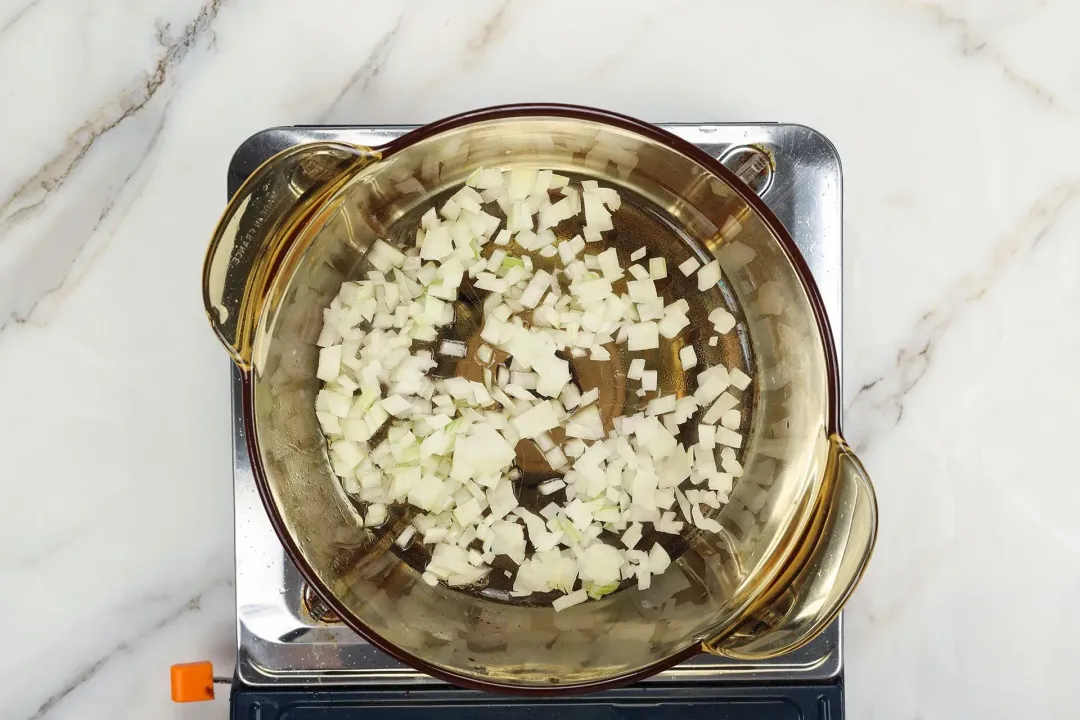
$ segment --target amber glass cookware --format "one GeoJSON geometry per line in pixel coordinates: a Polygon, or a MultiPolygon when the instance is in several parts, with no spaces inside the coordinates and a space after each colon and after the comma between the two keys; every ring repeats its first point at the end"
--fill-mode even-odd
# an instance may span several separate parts
{"type": "MultiPolygon", "coordinates": [[[[376,646],[418,669],[458,684],[493,690],[546,693],[599,689],[638,680],[701,652],[754,660],[779,655],[808,642],[836,617],[867,565],[876,534],[876,503],[868,475],[840,436],[838,370],[833,341],[819,292],[790,235],[761,201],[716,159],[655,126],[614,114],[578,107],[528,105],[481,110],[426,125],[378,149],[323,141],[287,149],[261,166],[232,199],[212,239],[204,268],[204,301],[213,328],[241,371],[248,450],[265,507],[288,554],[309,582],[345,623],[376,646]],[[692,324],[676,342],[694,344],[700,359],[739,363],[754,379],[743,400],[744,474],[735,484],[728,504],[713,513],[723,532],[684,531],[685,550],[646,591],[631,588],[556,613],[550,605],[516,604],[425,582],[393,542],[394,531],[364,529],[332,469],[315,413],[316,369],[322,313],[343,283],[365,271],[365,252],[377,237],[403,243],[415,231],[420,213],[480,167],[541,167],[616,188],[637,214],[607,240],[628,253],[641,245],[666,256],[674,282],[685,282],[674,266],[691,255],[720,261],[724,279],[706,294],[687,286],[692,324]],[[739,325],[715,347],[709,345],[708,310],[720,302],[734,311],[739,325]]],[[[677,347],[660,349],[661,390],[692,393],[692,380],[673,370],[677,347]]],[[[623,357],[611,358],[604,409],[637,400],[622,397],[623,357]]],[[[406,521],[392,512],[389,524],[406,521]]]]}

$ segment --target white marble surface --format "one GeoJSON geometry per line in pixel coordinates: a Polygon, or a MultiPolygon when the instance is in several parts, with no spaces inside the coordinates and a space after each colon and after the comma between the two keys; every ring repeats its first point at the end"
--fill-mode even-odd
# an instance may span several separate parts
{"type": "Polygon", "coordinates": [[[763,0],[759,2],[325,2],[157,0],[4,0],[0,6],[0,102],[0,421],[0,616],[5,623],[0,675],[0,716],[17,720],[131,717],[223,718],[227,703],[177,707],[168,702],[167,667],[173,662],[210,657],[227,673],[233,644],[230,473],[226,360],[201,315],[199,272],[206,241],[223,205],[224,171],[234,146],[260,127],[294,123],[417,122],[496,102],[546,100],[593,104],[660,121],[783,120],[811,124],[834,139],[845,162],[846,429],[877,481],[882,513],[879,550],[867,578],[849,606],[847,681],[850,718],[889,720],[1078,716],[1074,695],[1080,578],[1080,486],[1072,459],[1077,430],[1080,272],[1080,6],[1069,0],[763,0]]]}

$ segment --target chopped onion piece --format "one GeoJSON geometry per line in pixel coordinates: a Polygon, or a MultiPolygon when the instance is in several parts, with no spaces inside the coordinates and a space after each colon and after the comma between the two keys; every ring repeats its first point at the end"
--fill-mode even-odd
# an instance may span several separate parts
{"type": "Polygon", "coordinates": [[[684,371],[696,367],[697,363],[697,357],[695,349],[692,345],[687,345],[679,350],[680,363],[684,371]]]}
{"type": "Polygon", "coordinates": [[[383,504],[373,503],[366,510],[364,524],[365,527],[378,527],[385,523],[388,515],[386,505],[383,504]]]}
{"type": "Polygon", "coordinates": [[[729,376],[731,381],[731,385],[740,390],[745,390],[749,385],[752,379],[740,369],[736,367],[729,370],[729,376]]]}
{"type": "Polygon", "coordinates": [[[650,370],[642,373],[641,381],[642,385],[641,389],[647,392],[655,391],[657,388],[657,379],[658,373],[654,370],[650,370]]]}
{"type": "Polygon", "coordinates": [[[420,254],[421,260],[431,260],[440,261],[452,254],[454,250],[453,242],[451,237],[450,230],[447,226],[441,226],[427,231],[424,238],[420,254]]]}
{"type": "Polygon", "coordinates": [[[409,525],[399,534],[395,541],[398,546],[403,549],[407,548],[416,531],[415,526],[409,525]]]}
{"type": "Polygon", "coordinates": [[[725,472],[719,472],[713,474],[708,481],[708,487],[712,490],[722,495],[720,502],[727,503],[727,495],[730,491],[733,484],[733,480],[736,476],[731,473],[725,472]]]}
{"type": "Polygon", "coordinates": [[[713,324],[715,331],[719,334],[726,334],[736,325],[734,316],[724,308],[718,307],[712,311],[708,317],[709,321],[713,324]]]}
{"type": "Polygon", "coordinates": [[[385,242],[383,239],[376,239],[369,250],[366,257],[373,266],[378,270],[384,273],[395,267],[401,267],[404,261],[404,255],[401,251],[385,242]]]}
{"type": "Polygon", "coordinates": [[[512,422],[522,438],[534,438],[547,431],[558,427],[559,421],[551,402],[540,402],[529,410],[514,418],[512,422]]]}
{"type": "Polygon", "coordinates": [[[565,454],[569,457],[576,458],[581,456],[585,451],[586,447],[584,442],[579,439],[571,439],[565,443],[563,449],[565,454]]]}
{"type": "Polygon", "coordinates": [[[729,387],[730,383],[730,378],[727,369],[720,365],[702,370],[698,375],[699,394],[707,396],[704,400],[699,399],[703,404],[709,402],[722,391],[729,387]],[[709,392],[702,392],[702,388],[709,388],[709,392]]]}
{"type": "Polygon", "coordinates": [[[658,324],[658,330],[661,336],[667,339],[671,339],[677,336],[686,327],[690,324],[689,318],[682,314],[673,312],[665,314],[658,324]]]}
{"type": "Polygon", "coordinates": [[[690,277],[701,265],[700,261],[695,257],[691,257],[679,265],[679,269],[685,277],[690,277]]]}
{"type": "Polygon", "coordinates": [[[670,557],[661,545],[655,543],[649,553],[649,569],[652,574],[660,574],[664,572],[671,563],[670,557]]]}
{"type": "Polygon", "coordinates": [[[459,341],[443,340],[439,348],[439,353],[451,357],[465,357],[467,350],[465,343],[459,341]]]}
{"type": "Polygon", "coordinates": [[[613,226],[610,212],[604,206],[603,202],[597,193],[584,192],[582,200],[584,206],[586,226],[601,232],[612,230],[613,226]]]}
{"type": "Polygon", "coordinates": [[[721,278],[721,272],[718,260],[713,260],[698,270],[697,279],[697,283],[699,291],[705,291],[717,285],[721,278]]]}
{"type": "Polygon", "coordinates": [[[613,282],[623,277],[624,273],[619,263],[617,252],[613,246],[596,256],[599,268],[606,279],[613,282]]]}
{"type": "Polygon", "coordinates": [[[654,283],[650,280],[635,280],[627,282],[627,289],[632,300],[639,303],[648,302],[657,298],[657,292],[654,283]]]}
{"type": "Polygon", "coordinates": [[[730,430],[737,430],[741,424],[741,413],[737,410],[733,409],[724,413],[721,417],[720,423],[724,427],[730,430]]]}
{"type": "Polygon", "coordinates": [[[714,425],[700,424],[698,427],[698,437],[699,445],[704,448],[711,451],[715,445],[716,439],[716,429],[714,425]]]}
{"type": "Polygon", "coordinates": [[[742,446],[742,437],[739,433],[722,426],[717,427],[717,435],[716,439],[717,443],[723,445],[734,448],[738,448],[742,446]]]}
{"type": "Polygon", "coordinates": [[[560,401],[565,409],[570,410],[576,408],[580,404],[581,394],[577,386],[571,383],[566,385],[559,396],[560,401]]]}
{"type": "Polygon", "coordinates": [[[677,488],[674,491],[679,508],[686,522],[693,522],[691,504],[684,493],[677,488]]]}
{"type": "Polygon", "coordinates": [[[478,168],[469,178],[473,181],[468,183],[473,186],[485,190],[503,187],[504,183],[503,173],[496,169],[492,169],[478,168]]]}
{"type": "Polygon", "coordinates": [[[734,396],[727,392],[722,392],[706,413],[701,422],[708,424],[714,424],[720,420],[724,413],[737,406],[739,401],[734,396]]]}
{"type": "Polygon", "coordinates": [[[412,408],[412,403],[407,399],[399,395],[392,395],[379,402],[383,409],[387,412],[396,417],[402,417],[408,414],[412,408]]]}
{"type": "Polygon", "coordinates": [[[631,351],[654,349],[659,347],[659,336],[657,324],[654,321],[636,323],[629,328],[627,341],[628,349],[631,351]]]}
{"type": "Polygon", "coordinates": [[[541,495],[545,496],[550,495],[564,488],[566,484],[562,479],[554,479],[553,480],[547,481],[539,485],[538,489],[541,495]]]}
{"type": "Polygon", "coordinates": [[[536,170],[528,169],[515,169],[503,174],[508,191],[509,201],[520,203],[526,199],[536,184],[538,174],[536,170]]]}
{"type": "Polygon", "coordinates": [[[517,232],[524,231],[531,232],[533,227],[533,222],[531,214],[524,204],[520,203],[512,203],[508,212],[507,229],[513,232],[517,232]]]}
{"type": "Polygon", "coordinates": [[[557,244],[558,253],[564,265],[568,264],[574,260],[585,249],[585,241],[580,235],[576,235],[568,241],[557,244]]]}
{"type": "Polygon", "coordinates": [[[699,506],[695,505],[692,508],[692,516],[694,524],[700,529],[708,532],[719,533],[723,530],[722,526],[716,521],[704,516],[699,506]]]}
{"type": "Polygon", "coordinates": [[[653,281],[664,279],[667,277],[667,272],[666,259],[662,257],[657,257],[653,258],[650,258],[648,270],[653,281]]]}
{"type": "MultiPolygon", "coordinates": [[[[635,439],[639,445],[649,453],[652,458],[658,460],[669,456],[676,448],[678,444],[676,438],[658,421],[653,417],[639,417],[635,423],[635,439]]],[[[637,475],[641,476],[641,466],[637,475]]]]}
{"type": "Polygon", "coordinates": [[[335,380],[339,376],[342,354],[342,345],[335,345],[322,348],[319,353],[319,359],[316,375],[318,379],[328,382],[335,380]]]}
{"type": "Polygon", "coordinates": [[[551,275],[543,270],[537,270],[529,282],[525,290],[518,301],[527,308],[535,308],[542,298],[544,293],[548,290],[551,275]]]}
{"type": "Polygon", "coordinates": [[[457,505],[453,512],[455,518],[461,525],[466,526],[470,525],[481,516],[483,510],[475,497],[472,497],[464,503],[457,505]]]}
{"type": "Polygon", "coordinates": [[[645,257],[647,253],[647,247],[643,246],[631,253],[630,258],[631,261],[636,261],[640,259],[645,257]]]}
{"type": "Polygon", "coordinates": [[[493,488],[487,491],[486,495],[486,499],[489,506],[490,513],[489,517],[497,520],[501,519],[518,507],[518,502],[514,494],[511,482],[507,480],[502,480],[493,488]]]}
{"type": "Polygon", "coordinates": [[[676,405],[677,397],[672,394],[653,399],[648,405],[645,415],[654,416],[669,413],[674,411],[676,405]]]}
{"type": "Polygon", "coordinates": [[[579,438],[583,440],[597,440],[603,437],[604,433],[601,414],[595,405],[591,405],[572,416],[566,427],[566,436],[573,438],[579,438]]]}
{"type": "Polygon", "coordinates": [[[551,183],[554,173],[550,170],[540,170],[536,175],[536,179],[531,190],[530,195],[542,195],[546,196],[547,190],[551,187],[551,183]]]}
{"type": "Polygon", "coordinates": [[[601,543],[593,543],[582,550],[579,556],[579,576],[583,582],[590,582],[598,586],[603,586],[619,581],[619,568],[622,563],[623,556],[619,550],[611,546],[601,543]]]}
{"type": "Polygon", "coordinates": [[[578,589],[553,601],[552,604],[556,612],[561,611],[584,602],[588,599],[588,595],[584,589],[578,589]]]}

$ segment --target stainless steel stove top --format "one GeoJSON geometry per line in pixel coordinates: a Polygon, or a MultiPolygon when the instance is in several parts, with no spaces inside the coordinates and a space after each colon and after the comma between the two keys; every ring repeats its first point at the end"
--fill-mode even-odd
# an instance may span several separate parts
{"type": "MultiPolygon", "coordinates": [[[[241,412],[239,374],[233,367],[233,436],[236,533],[237,673],[240,680],[251,686],[372,685],[441,685],[440,681],[418,672],[379,652],[341,623],[320,621],[320,609],[312,602],[298,571],[285,555],[260,502],[247,454],[241,412]]],[[[790,231],[804,255],[819,286],[837,342],[842,338],[842,186],[840,161],[834,147],[824,136],[802,125],[766,124],[684,124],[663,126],[722,160],[754,188],[790,231]]],[[[842,623],[840,619],[813,642],[798,651],[771,661],[748,663],[701,655],[650,679],[648,683],[695,682],[750,682],[793,683],[830,681],[842,674],[842,623]]],[[[369,146],[381,145],[409,130],[406,126],[373,127],[290,127],[267,130],[250,137],[237,151],[230,166],[230,192],[266,158],[289,146],[315,139],[341,139],[369,146]]]]}

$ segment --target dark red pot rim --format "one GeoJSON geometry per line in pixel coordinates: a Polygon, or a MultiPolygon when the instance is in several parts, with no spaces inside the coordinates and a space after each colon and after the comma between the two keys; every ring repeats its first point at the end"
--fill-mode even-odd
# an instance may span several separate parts
{"type": "MultiPolygon", "coordinates": [[[[727,182],[744,201],[752,207],[781,244],[793,265],[813,309],[825,353],[829,395],[827,422],[829,434],[840,433],[839,372],[834,343],[824,303],[810,269],[790,234],[765,203],[720,162],[694,145],[658,127],[622,114],[581,106],[562,104],[510,104],[466,112],[421,126],[374,150],[386,157],[425,138],[466,125],[507,118],[530,117],[566,117],[614,126],[644,136],[689,157],[727,182]]],[[[701,652],[701,645],[691,645],[669,657],[629,673],[597,681],[557,686],[523,686],[483,680],[438,667],[386,640],[357,619],[318,577],[289,534],[270,491],[256,442],[253,406],[253,389],[250,372],[242,371],[242,398],[247,449],[259,494],[272,525],[286,552],[308,584],[348,627],[381,651],[403,663],[438,679],[467,688],[495,693],[541,696],[580,694],[614,689],[635,683],[672,667],[701,652]]]]}

